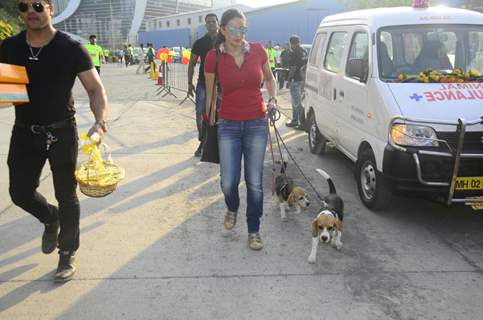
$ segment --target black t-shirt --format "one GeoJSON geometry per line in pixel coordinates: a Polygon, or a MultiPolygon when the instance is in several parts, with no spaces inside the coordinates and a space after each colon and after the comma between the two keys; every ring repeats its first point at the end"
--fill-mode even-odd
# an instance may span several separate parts
{"type": "Polygon", "coordinates": [[[74,102],[71,91],[78,73],[92,69],[93,65],[91,59],[84,46],[70,38],[67,34],[58,30],[50,43],[43,47],[39,54],[39,48],[32,48],[33,53],[39,57],[37,61],[27,59],[32,56],[26,41],[26,32],[24,31],[17,35],[7,39],[0,45],[0,62],[26,67],[29,80],[27,87],[30,102],[15,106],[16,121],[27,124],[37,124],[44,125],[54,123],[72,117],[75,113],[74,102]]]}
{"type": "Polygon", "coordinates": [[[301,81],[303,80],[303,76],[301,72],[301,69],[306,65],[307,61],[307,53],[302,47],[298,47],[294,49],[293,49],[290,55],[290,58],[289,67],[296,67],[296,70],[294,74],[293,79],[295,81],[301,81]]]}
{"type": "Polygon", "coordinates": [[[215,38],[211,38],[207,33],[206,35],[199,39],[194,42],[191,52],[196,55],[200,57],[200,63],[198,81],[200,83],[205,83],[204,68],[204,64],[206,56],[211,49],[213,49],[215,38]]]}

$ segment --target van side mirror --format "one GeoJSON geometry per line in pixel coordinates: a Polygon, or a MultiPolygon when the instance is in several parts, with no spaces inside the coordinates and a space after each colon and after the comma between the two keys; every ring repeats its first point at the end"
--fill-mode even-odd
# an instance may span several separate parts
{"type": "Polygon", "coordinates": [[[346,71],[347,75],[350,77],[358,79],[361,82],[366,83],[368,75],[368,64],[366,60],[360,59],[350,59],[352,60],[348,60],[346,71]]]}

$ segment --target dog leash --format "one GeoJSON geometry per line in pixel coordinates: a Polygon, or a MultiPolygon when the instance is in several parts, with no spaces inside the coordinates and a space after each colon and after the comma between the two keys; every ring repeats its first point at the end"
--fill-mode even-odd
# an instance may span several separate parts
{"type": "MultiPolygon", "coordinates": [[[[275,193],[275,185],[276,167],[273,149],[273,145],[271,133],[270,126],[274,127],[276,121],[280,119],[280,113],[277,108],[269,108],[268,111],[269,125],[268,132],[270,149],[272,160],[272,197],[275,193]]],[[[279,149],[281,160],[283,166],[283,156],[281,152],[280,146],[279,145],[279,149]]],[[[278,140],[277,138],[277,142],[278,144],[278,140]]]]}
{"type": "MultiPolygon", "coordinates": [[[[294,164],[300,172],[303,177],[307,182],[323,205],[326,206],[326,202],[325,202],[320,194],[305,174],[289,150],[276,126],[275,122],[279,120],[281,116],[280,111],[276,108],[272,108],[268,110],[270,122],[270,126],[272,126],[274,130],[276,139],[279,149],[280,154],[282,161],[283,166],[283,158],[282,151],[280,145],[280,141],[287,152],[287,153],[291,159],[294,164]]],[[[269,129],[270,142],[270,146],[272,151],[272,160],[273,158],[273,154],[272,143],[269,129]]],[[[275,177],[275,162],[273,159],[273,177],[275,177]]],[[[273,195],[274,184],[272,182],[272,193],[273,195]]]]}

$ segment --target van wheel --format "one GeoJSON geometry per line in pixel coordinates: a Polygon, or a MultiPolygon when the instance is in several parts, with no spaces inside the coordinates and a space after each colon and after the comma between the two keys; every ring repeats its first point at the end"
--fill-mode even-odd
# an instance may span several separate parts
{"type": "Polygon", "coordinates": [[[388,206],[392,195],[387,184],[384,180],[382,174],[378,172],[374,155],[371,149],[366,149],[361,154],[356,165],[356,176],[359,196],[366,207],[375,211],[384,209],[388,206]]]}
{"type": "Polygon", "coordinates": [[[318,129],[315,119],[315,116],[313,112],[309,113],[308,126],[307,124],[308,130],[308,139],[310,152],[313,154],[322,154],[325,152],[326,144],[327,141],[322,135],[318,129]]]}

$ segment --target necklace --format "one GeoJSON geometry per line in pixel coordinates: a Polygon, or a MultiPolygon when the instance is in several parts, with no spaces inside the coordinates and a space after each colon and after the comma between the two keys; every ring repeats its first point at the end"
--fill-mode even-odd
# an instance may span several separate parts
{"type": "Polygon", "coordinates": [[[55,36],[56,32],[54,32],[52,36],[50,38],[44,45],[39,48],[36,54],[34,54],[34,52],[29,40],[26,37],[26,42],[29,48],[31,54],[28,58],[28,60],[33,61],[39,61],[39,56],[44,46],[45,46],[50,43],[50,42],[53,38],[55,36]]]}
{"type": "Polygon", "coordinates": [[[39,60],[38,56],[39,56],[43,48],[44,47],[40,47],[37,53],[38,54],[34,54],[33,49],[28,42],[29,51],[30,49],[31,56],[28,57],[28,60],[33,61],[37,61],[39,60]]]}

